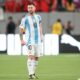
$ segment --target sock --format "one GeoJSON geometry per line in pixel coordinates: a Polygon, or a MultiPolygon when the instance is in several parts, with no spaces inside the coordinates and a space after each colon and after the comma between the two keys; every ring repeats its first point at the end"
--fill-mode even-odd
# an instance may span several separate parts
{"type": "Polygon", "coordinates": [[[38,61],[35,61],[34,72],[36,72],[37,64],[38,66],[38,61]]]}
{"type": "Polygon", "coordinates": [[[28,59],[27,63],[28,71],[29,75],[35,74],[35,69],[34,71],[35,64],[35,60],[28,59]]]}

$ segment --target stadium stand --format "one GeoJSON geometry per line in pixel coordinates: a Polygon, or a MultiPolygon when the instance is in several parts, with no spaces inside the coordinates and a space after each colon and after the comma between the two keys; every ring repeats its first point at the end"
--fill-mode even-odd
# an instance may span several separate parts
{"type": "Polygon", "coordinates": [[[57,11],[68,11],[72,12],[75,11],[79,11],[80,9],[80,0],[43,0],[45,1],[41,0],[0,0],[0,6],[4,8],[3,9],[6,11],[13,12],[26,12],[27,11],[27,7],[26,6],[30,3],[34,3],[36,6],[36,11],[39,12],[44,12],[57,11]]]}

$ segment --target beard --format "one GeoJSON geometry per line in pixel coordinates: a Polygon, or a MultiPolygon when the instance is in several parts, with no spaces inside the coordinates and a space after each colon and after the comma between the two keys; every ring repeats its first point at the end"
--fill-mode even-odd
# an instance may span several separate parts
{"type": "Polygon", "coordinates": [[[35,10],[28,10],[28,13],[32,15],[35,13],[35,10]]]}
{"type": "Polygon", "coordinates": [[[30,14],[32,15],[34,12],[33,11],[29,11],[30,14]]]}

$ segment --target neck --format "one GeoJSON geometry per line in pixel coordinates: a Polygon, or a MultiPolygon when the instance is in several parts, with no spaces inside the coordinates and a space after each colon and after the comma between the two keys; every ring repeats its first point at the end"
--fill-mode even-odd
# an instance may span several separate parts
{"type": "Polygon", "coordinates": [[[35,14],[33,13],[28,14],[31,16],[32,16],[35,14]]]}

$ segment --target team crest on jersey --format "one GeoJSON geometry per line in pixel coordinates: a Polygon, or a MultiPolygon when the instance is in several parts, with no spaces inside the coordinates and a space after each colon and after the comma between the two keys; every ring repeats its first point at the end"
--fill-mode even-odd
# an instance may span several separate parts
{"type": "Polygon", "coordinates": [[[30,44],[28,47],[29,50],[32,50],[32,46],[30,44]]]}

